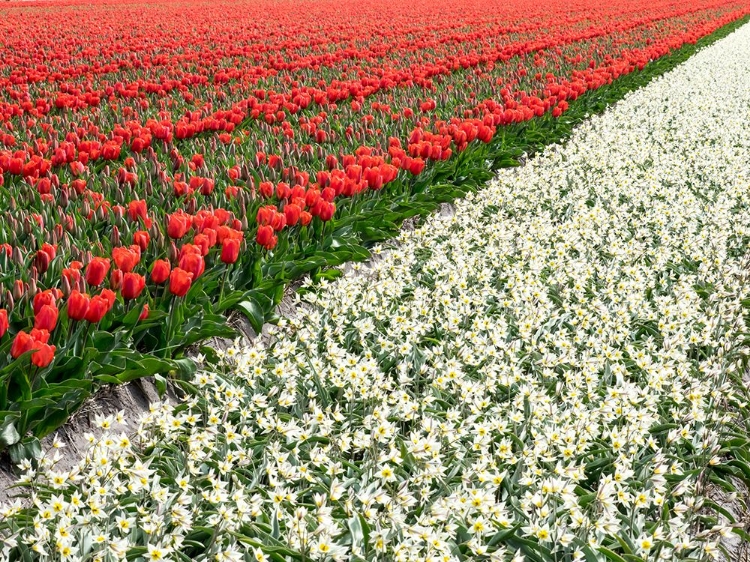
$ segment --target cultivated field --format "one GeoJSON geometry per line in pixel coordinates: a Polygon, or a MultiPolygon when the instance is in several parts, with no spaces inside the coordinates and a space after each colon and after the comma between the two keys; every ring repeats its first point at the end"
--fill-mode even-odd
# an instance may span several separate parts
{"type": "Polygon", "coordinates": [[[742,506],[730,496],[750,481],[745,389],[750,176],[750,34],[745,1],[494,2],[275,2],[10,2],[0,7],[0,449],[20,478],[19,499],[0,508],[0,554],[9,560],[392,560],[601,561],[738,559],[750,537],[742,506]],[[181,393],[181,400],[154,404],[135,428],[122,416],[98,416],[88,451],[69,452],[49,437],[100,388],[146,378],[181,393]],[[262,338],[240,338],[228,318],[240,314],[262,338]],[[81,459],[68,470],[56,465],[62,453],[81,459]],[[293,304],[280,319],[277,307],[286,291],[293,304]],[[428,214],[451,201],[450,213],[428,214]]]}

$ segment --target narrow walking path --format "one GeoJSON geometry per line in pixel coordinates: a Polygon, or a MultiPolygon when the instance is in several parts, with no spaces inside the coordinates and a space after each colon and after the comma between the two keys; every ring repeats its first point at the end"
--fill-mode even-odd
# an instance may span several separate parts
{"type": "Polygon", "coordinates": [[[744,346],[750,221],[750,26],[746,26],[580,128],[566,145],[549,149],[522,168],[504,171],[484,190],[457,203],[453,216],[435,215],[413,232],[406,232],[368,266],[354,265],[342,279],[307,293],[298,315],[283,322],[270,345],[241,343],[222,354],[224,366],[198,375],[196,396],[179,407],[154,407],[132,441],[115,432],[94,447],[79,469],[60,473],[49,466],[28,477],[38,483],[36,526],[19,525],[13,540],[48,553],[68,547],[78,558],[98,552],[116,558],[130,552],[151,560],[240,560],[248,550],[258,560],[522,560],[602,560],[611,552],[654,560],[712,556],[729,527],[697,528],[706,466],[724,461],[719,444],[742,398],[740,354],[744,346]]]}

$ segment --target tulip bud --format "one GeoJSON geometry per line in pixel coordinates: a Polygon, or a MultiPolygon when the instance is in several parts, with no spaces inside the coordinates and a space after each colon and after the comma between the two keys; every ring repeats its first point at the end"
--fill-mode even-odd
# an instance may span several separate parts
{"type": "Polygon", "coordinates": [[[112,290],[118,290],[122,284],[123,278],[123,271],[119,269],[114,269],[116,270],[112,270],[110,277],[110,286],[112,290]]]}
{"type": "Polygon", "coordinates": [[[70,282],[67,276],[63,276],[61,281],[63,293],[66,297],[70,295],[72,289],[71,288],[70,282]]]}
{"type": "Polygon", "coordinates": [[[14,281],[12,296],[13,296],[15,300],[20,300],[24,295],[26,291],[26,288],[23,281],[18,279],[14,281]]]}

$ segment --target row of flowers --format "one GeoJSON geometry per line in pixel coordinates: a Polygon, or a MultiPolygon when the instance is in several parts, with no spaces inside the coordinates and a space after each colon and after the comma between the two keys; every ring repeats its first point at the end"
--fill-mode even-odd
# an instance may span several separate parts
{"type": "Polygon", "coordinates": [[[457,203],[454,216],[433,216],[422,226],[373,251],[380,258],[320,287],[303,286],[296,313],[272,330],[270,342],[241,343],[210,353],[181,405],[154,404],[133,433],[118,415],[98,419],[103,432],[74,469],[57,469],[59,441],[38,463],[23,461],[21,482],[31,492],[30,510],[19,501],[3,508],[0,529],[4,557],[73,560],[499,560],[702,560],[718,556],[718,542],[731,526],[696,527],[705,510],[702,476],[708,466],[721,466],[723,429],[743,390],[730,383],[739,365],[731,352],[743,340],[750,213],[747,205],[749,129],[737,118],[750,102],[743,78],[750,70],[750,29],[746,26],[580,128],[565,146],[555,147],[519,170],[505,171],[484,190],[457,203]]]}

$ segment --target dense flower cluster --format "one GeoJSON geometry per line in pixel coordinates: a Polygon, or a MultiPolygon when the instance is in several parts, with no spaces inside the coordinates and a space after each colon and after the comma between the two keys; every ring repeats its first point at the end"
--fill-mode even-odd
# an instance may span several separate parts
{"type": "Polygon", "coordinates": [[[235,345],[219,354],[219,368],[207,367],[194,379],[195,393],[178,407],[156,403],[131,438],[115,417],[99,420],[104,432],[74,470],[57,471],[53,449],[35,469],[27,462],[22,481],[32,487],[33,510],[27,512],[18,504],[3,509],[3,552],[65,560],[242,560],[247,552],[256,560],[523,560],[596,560],[610,550],[650,560],[713,556],[724,526],[697,532],[693,522],[702,502],[697,484],[700,470],[715,462],[725,405],[735,394],[725,375],[736,368],[730,354],[742,331],[742,301],[750,292],[743,284],[749,238],[750,131],[737,116],[747,111],[750,94],[743,81],[750,69],[750,28],[746,26],[579,129],[567,145],[551,149],[519,170],[504,171],[489,187],[457,204],[455,216],[436,216],[383,251],[369,266],[354,265],[339,281],[307,292],[296,316],[281,322],[270,344],[235,345]]]}

